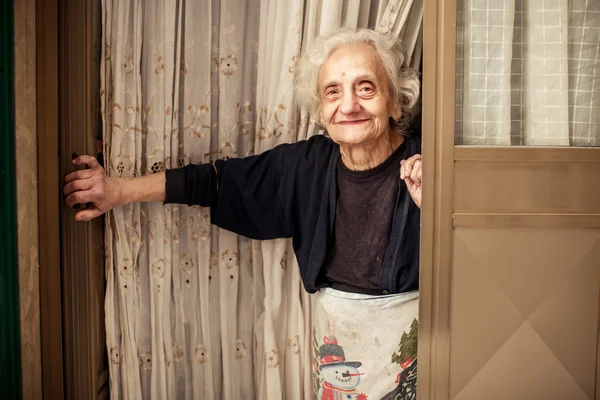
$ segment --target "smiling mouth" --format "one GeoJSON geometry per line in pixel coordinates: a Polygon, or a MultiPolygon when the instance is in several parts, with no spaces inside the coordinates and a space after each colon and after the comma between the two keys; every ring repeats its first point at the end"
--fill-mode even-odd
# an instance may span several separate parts
{"type": "Polygon", "coordinates": [[[339,121],[338,124],[343,125],[353,125],[362,123],[367,121],[367,119],[359,119],[361,120],[343,121],[339,121]]]}

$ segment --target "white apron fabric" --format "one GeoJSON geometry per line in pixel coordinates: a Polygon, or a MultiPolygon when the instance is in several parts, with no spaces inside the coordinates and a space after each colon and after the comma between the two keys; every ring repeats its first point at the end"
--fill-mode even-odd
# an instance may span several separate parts
{"type": "Polygon", "coordinates": [[[405,400],[416,399],[417,344],[418,332],[418,292],[381,296],[375,296],[344,292],[327,288],[318,292],[315,306],[313,330],[313,348],[314,386],[317,400],[405,400]]]}

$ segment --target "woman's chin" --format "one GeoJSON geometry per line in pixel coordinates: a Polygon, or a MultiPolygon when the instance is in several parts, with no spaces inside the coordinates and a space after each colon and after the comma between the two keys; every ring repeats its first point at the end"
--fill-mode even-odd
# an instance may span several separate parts
{"type": "Polygon", "coordinates": [[[333,132],[335,133],[330,132],[329,135],[333,141],[341,145],[345,145],[354,146],[364,144],[369,142],[375,139],[379,135],[377,135],[361,130],[348,129],[343,131],[333,132]]]}

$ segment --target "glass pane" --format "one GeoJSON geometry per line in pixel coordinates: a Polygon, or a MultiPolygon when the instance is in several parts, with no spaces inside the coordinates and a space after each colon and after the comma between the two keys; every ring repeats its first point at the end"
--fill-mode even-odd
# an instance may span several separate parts
{"type": "Polygon", "coordinates": [[[469,145],[600,146],[600,0],[457,0],[456,106],[455,143],[469,145]]]}

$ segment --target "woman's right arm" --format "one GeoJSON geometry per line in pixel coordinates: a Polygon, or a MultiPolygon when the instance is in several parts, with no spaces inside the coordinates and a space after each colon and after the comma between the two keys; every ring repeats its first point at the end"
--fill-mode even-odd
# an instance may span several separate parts
{"type": "Polygon", "coordinates": [[[87,208],[76,213],[75,220],[80,221],[88,221],[101,215],[115,207],[134,202],[163,202],[165,198],[165,172],[134,178],[118,178],[106,176],[105,171],[93,156],[82,155],[72,161],[75,166],[88,165],[87,169],[75,171],[65,177],[64,193],[66,197],[66,203],[70,208],[80,203],[88,203],[87,208]]]}
{"type": "Polygon", "coordinates": [[[78,203],[88,203],[87,209],[77,212],[75,220],[91,220],[117,206],[133,202],[162,202],[168,204],[183,204],[210,207],[211,223],[229,231],[257,240],[292,237],[297,219],[295,211],[304,201],[314,196],[313,175],[322,173],[330,158],[333,147],[329,140],[318,135],[308,140],[290,144],[282,144],[260,154],[202,164],[190,164],[184,167],[133,179],[108,177],[103,169],[92,156],[81,156],[74,160],[74,165],[88,165],[88,169],[77,171],[67,176],[64,190],[67,204],[71,207],[78,203]]]}
{"type": "Polygon", "coordinates": [[[220,227],[253,239],[270,239],[292,236],[292,230],[281,200],[280,191],[281,178],[279,173],[282,151],[287,145],[282,146],[255,156],[225,160],[218,160],[214,163],[198,164],[190,164],[184,167],[135,178],[123,178],[109,177],[93,156],[79,156],[72,162],[76,166],[85,165],[89,168],[73,172],[65,177],[64,193],[66,197],[66,204],[71,208],[81,203],[87,203],[86,209],[76,212],[75,221],[87,221],[97,217],[118,206],[136,202],[162,202],[168,204],[183,204],[210,207],[211,222],[220,227]]]}

